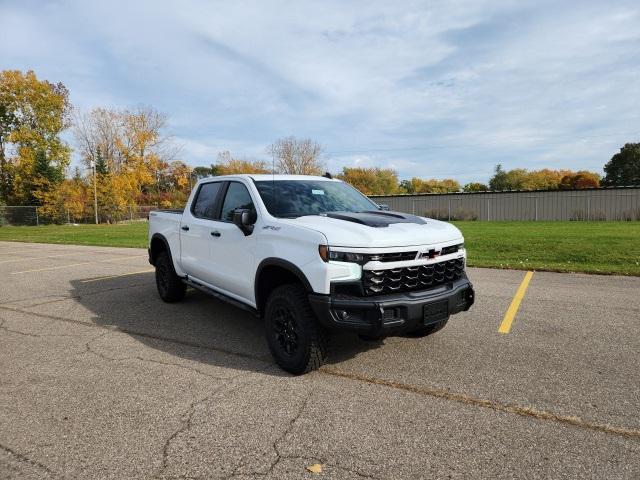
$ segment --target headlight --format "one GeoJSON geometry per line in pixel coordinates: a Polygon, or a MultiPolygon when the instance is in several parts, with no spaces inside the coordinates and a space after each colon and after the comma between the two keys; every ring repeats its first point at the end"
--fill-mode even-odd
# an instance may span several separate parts
{"type": "Polygon", "coordinates": [[[464,243],[454,245],[442,248],[440,255],[446,255],[451,254],[464,249],[464,243]]]}
{"type": "Polygon", "coordinates": [[[329,260],[340,261],[344,262],[357,263],[361,263],[365,262],[365,257],[362,253],[357,253],[334,251],[329,250],[329,260]]]}
{"type": "Polygon", "coordinates": [[[366,263],[368,261],[366,256],[360,253],[347,252],[335,251],[330,250],[328,246],[324,245],[319,245],[319,254],[323,261],[327,262],[330,261],[337,261],[353,263],[362,264],[366,263]]]}

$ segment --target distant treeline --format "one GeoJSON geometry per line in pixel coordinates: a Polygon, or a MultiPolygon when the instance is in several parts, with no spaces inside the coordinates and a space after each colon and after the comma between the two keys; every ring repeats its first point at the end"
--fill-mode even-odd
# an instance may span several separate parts
{"type": "MultiPolygon", "coordinates": [[[[180,149],[168,132],[168,117],[152,107],[138,107],[126,109],[95,108],[89,112],[74,112],[69,99],[69,92],[63,84],[38,79],[33,71],[4,70],[0,74],[0,205],[40,205],[39,214],[52,219],[85,218],[97,202],[101,221],[115,220],[115,212],[131,206],[148,205],[175,207],[183,205],[195,181],[203,176],[245,173],[325,174],[326,169],[322,146],[312,139],[282,138],[267,147],[265,152],[273,160],[268,162],[249,158],[239,158],[228,151],[220,152],[210,166],[190,167],[180,157],[180,149]],[[82,166],[70,169],[71,151],[76,150],[82,166]],[[73,150],[61,137],[69,128],[74,136],[73,150]]],[[[597,173],[587,171],[503,169],[499,164],[488,184],[470,183],[463,186],[454,179],[399,179],[395,170],[382,168],[345,168],[334,176],[350,183],[366,194],[385,194],[501,190],[568,189],[592,188],[601,185],[640,185],[640,143],[626,145],[603,167],[606,174],[602,180],[597,173]]]]}

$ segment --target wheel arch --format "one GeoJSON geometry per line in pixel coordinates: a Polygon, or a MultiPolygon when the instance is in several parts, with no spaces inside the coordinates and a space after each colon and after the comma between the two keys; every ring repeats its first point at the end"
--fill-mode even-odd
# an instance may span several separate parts
{"type": "Polygon", "coordinates": [[[300,283],[308,293],[313,291],[310,283],[306,276],[299,267],[289,261],[274,257],[270,257],[261,261],[256,271],[255,283],[254,287],[256,306],[257,310],[262,314],[268,297],[271,291],[277,287],[289,283],[300,283]]]}
{"type": "Polygon", "coordinates": [[[172,266],[174,264],[170,247],[168,241],[165,236],[159,233],[154,233],[151,238],[149,250],[149,263],[155,266],[157,258],[161,252],[165,251],[168,253],[172,266]]]}

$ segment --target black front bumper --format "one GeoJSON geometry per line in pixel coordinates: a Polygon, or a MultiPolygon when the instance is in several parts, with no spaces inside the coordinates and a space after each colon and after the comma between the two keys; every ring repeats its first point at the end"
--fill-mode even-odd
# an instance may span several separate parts
{"type": "Polygon", "coordinates": [[[422,326],[440,322],[449,316],[469,309],[474,302],[474,291],[471,283],[465,274],[459,279],[429,290],[408,292],[370,297],[360,297],[337,295],[309,294],[309,301],[320,323],[331,330],[344,330],[376,335],[399,333],[414,330],[422,326]]]}

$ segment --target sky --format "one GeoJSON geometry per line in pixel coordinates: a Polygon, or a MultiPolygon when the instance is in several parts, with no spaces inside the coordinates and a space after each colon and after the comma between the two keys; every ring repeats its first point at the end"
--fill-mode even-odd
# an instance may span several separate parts
{"type": "Polygon", "coordinates": [[[34,70],[39,78],[66,84],[75,108],[151,106],[169,115],[169,131],[181,148],[181,158],[192,166],[212,164],[220,151],[227,150],[240,157],[267,159],[266,147],[281,136],[311,137],[324,147],[323,162],[334,174],[346,166],[395,168],[401,178],[454,178],[462,182],[487,181],[498,162],[506,168],[563,168],[602,171],[602,167],[625,142],[640,141],[640,2],[636,1],[366,1],[166,1],[0,0],[0,69],[34,70]]]}

